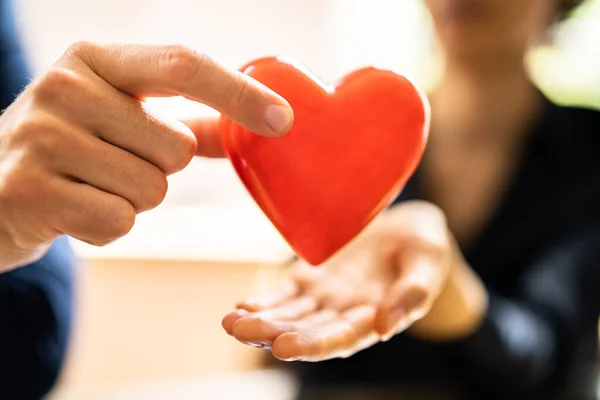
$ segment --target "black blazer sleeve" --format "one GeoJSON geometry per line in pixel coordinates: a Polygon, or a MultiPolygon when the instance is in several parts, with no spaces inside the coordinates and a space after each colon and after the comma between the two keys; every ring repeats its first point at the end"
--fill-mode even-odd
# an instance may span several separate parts
{"type": "MultiPolygon", "coordinates": [[[[529,398],[528,393],[538,393],[539,387],[565,387],[557,378],[578,373],[567,369],[582,362],[577,351],[579,340],[598,340],[597,331],[600,299],[600,227],[596,226],[565,237],[537,258],[523,277],[513,296],[502,296],[492,292],[487,316],[480,328],[474,335],[450,347],[450,353],[461,369],[460,374],[486,398],[529,398]]],[[[582,380],[595,381],[597,376],[580,376],[581,387],[590,387],[590,383],[582,380]]],[[[597,363],[597,354],[589,354],[587,362],[597,363]]]]}

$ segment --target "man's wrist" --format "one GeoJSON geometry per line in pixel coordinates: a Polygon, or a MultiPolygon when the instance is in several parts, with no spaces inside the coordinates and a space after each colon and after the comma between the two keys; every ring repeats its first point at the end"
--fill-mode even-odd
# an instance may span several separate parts
{"type": "Polygon", "coordinates": [[[50,246],[50,243],[46,246],[39,246],[29,249],[24,249],[17,244],[14,239],[9,230],[4,227],[0,220],[0,274],[27,264],[34,262],[42,257],[50,246]]]}

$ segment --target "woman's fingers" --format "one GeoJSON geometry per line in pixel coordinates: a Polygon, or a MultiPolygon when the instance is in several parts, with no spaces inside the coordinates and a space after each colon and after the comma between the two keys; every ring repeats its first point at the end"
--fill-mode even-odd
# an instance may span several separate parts
{"type": "Polygon", "coordinates": [[[255,314],[251,314],[244,310],[238,310],[225,317],[223,321],[223,325],[226,331],[240,341],[245,343],[252,344],[261,343],[263,347],[269,347],[276,338],[282,334],[290,332],[306,331],[330,322],[339,319],[339,312],[330,309],[312,312],[301,318],[294,320],[269,320],[259,317],[255,314]]]}
{"type": "Polygon", "coordinates": [[[295,279],[285,279],[276,287],[258,296],[254,297],[248,298],[237,304],[237,308],[243,309],[252,312],[274,308],[282,304],[295,298],[300,292],[300,287],[295,279]]]}
{"type": "Polygon", "coordinates": [[[231,312],[224,317],[222,321],[222,327],[229,335],[233,335],[233,326],[237,321],[251,313],[246,310],[242,309],[236,309],[235,311],[231,312]]]}
{"type": "Polygon", "coordinates": [[[238,340],[247,344],[272,350],[274,356],[280,359],[290,361],[294,360],[317,361],[342,357],[347,357],[376,343],[379,339],[373,328],[373,323],[376,311],[374,306],[359,306],[340,313],[334,310],[323,310],[317,311],[297,320],[284,321],[268,320],[258,317],[243,310],[238,310],[226,316],[223,322],[224,329],[238,340]]]}
{"type": "Polygon", "coordinates": [[[318,305],[314,298],[308,297],[298,297],[273,308],[268,309],[244,315],[239,313],[240,317],[231,324],[231,334],[238,340],[245,343],[264,342],[271,342],[280,334],[293,330],[295,326],[294,322],[301,320],[306,317],[317,312],[318,305]]]}
{"type": "Polygon", "coordinates": [[[412,323],[426,314],[435,299],[442,290],[448,271],[443,261],[438,254],[433,254],[427,251],[418,251],[400,255],[400,264],[401,272],[398,278],[390,287],[384,299],[379,306],[375,323],[375,329],[382,336],[383,340],[388,340],[393,336],[409,327],[412,323]]]}
{"type": "Polygon", "coordinates": [[[311,313],[316,311],[318,307],[318,303],[313,297],[307,296],[301,296],[286,302],[278,306],[253,313],[253,317],[256,318],[271,321],[292,321],[300,319],[311,313]]]}
{"type": "Polygon", "coordinates": [[[273,341],[272,350],[274,356],[282,360],[291,361],[295,360],[310,361],[320,361],[328,359],[348,357],[363,349],[373,345],[380,339],[373,329],[373,323],[376,311],[374,306],[365,305],[350,309],[340,314],[335,318],[307,328],[281,334],[273,341]]]}

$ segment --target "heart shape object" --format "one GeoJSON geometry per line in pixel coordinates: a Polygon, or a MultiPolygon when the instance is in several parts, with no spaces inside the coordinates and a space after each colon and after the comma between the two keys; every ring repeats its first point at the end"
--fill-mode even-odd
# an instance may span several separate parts
{"type": "Polygon", "coordinates": [[[296,253],[311,265],[321,264],[343,247],[364,229],[374,217],[393,202],[415,170],[422,157],[428,136],[430,121],[430,107],[426,95],[408,78],[388,70],[369,67],[359,69],[347,75],[334,86],[325,85],[304,67],[291,59],[279,57],[269,57],[255,60],[240,70],[286,98],[294,110],[294,123],[289,133],[281,138],[267,138],[256,135],[223,116],[220,127],[221,141],[226,154],[237,174],[257,204],[296,253]]]}

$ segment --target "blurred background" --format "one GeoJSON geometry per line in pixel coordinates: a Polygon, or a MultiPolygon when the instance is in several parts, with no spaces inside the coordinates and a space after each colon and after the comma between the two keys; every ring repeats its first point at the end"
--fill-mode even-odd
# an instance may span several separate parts
{"type": "MultiPolygon", "coordinates": [[[[258,287],[267,286],[277,273],[279,263],[292,255],[289,248],[251,200],[225,160],[196,160],[183,172],[171,178],[169,196],[157,210],[141,215],[133,231],[125,238],[102,249],[74,243],[85,264],[79,274],[77,323],[68,365],[55,395],[56,399],[85,398],[207,398],[286,399],[294,392],[294,380],[287,376],[261,368],[262,352],[236,343],[221,330],[220,319],[233,305],[235,300],[258,287]]],[[[172,0],[168,1],[108,0],[94,2],[70,0],[18,0],[18,18],[32,67],[39,73],[53,63],[72,42],[83,39],[103,42],[180,43],[202,50],[233,69],[254,58],[270,55],[288,55],[302,62],[325,81],[333,81],[353,69],[371,63],[412,74],[426,89],[435,84],[439,66],[434,38],[428,14],[420,0],[218,0],[172,0]]],[[[577,11],[576,15],[559,27],[551,44],[538,47],[530,55],[530,67],[541,89],[554,101],[564,104],[600,106],[600,1],[593,0],[577,11]]],[[[210,109],[178,99],[156,99],[149,102],[160,111],[179,117],[213,113],[210,109]]]]}

